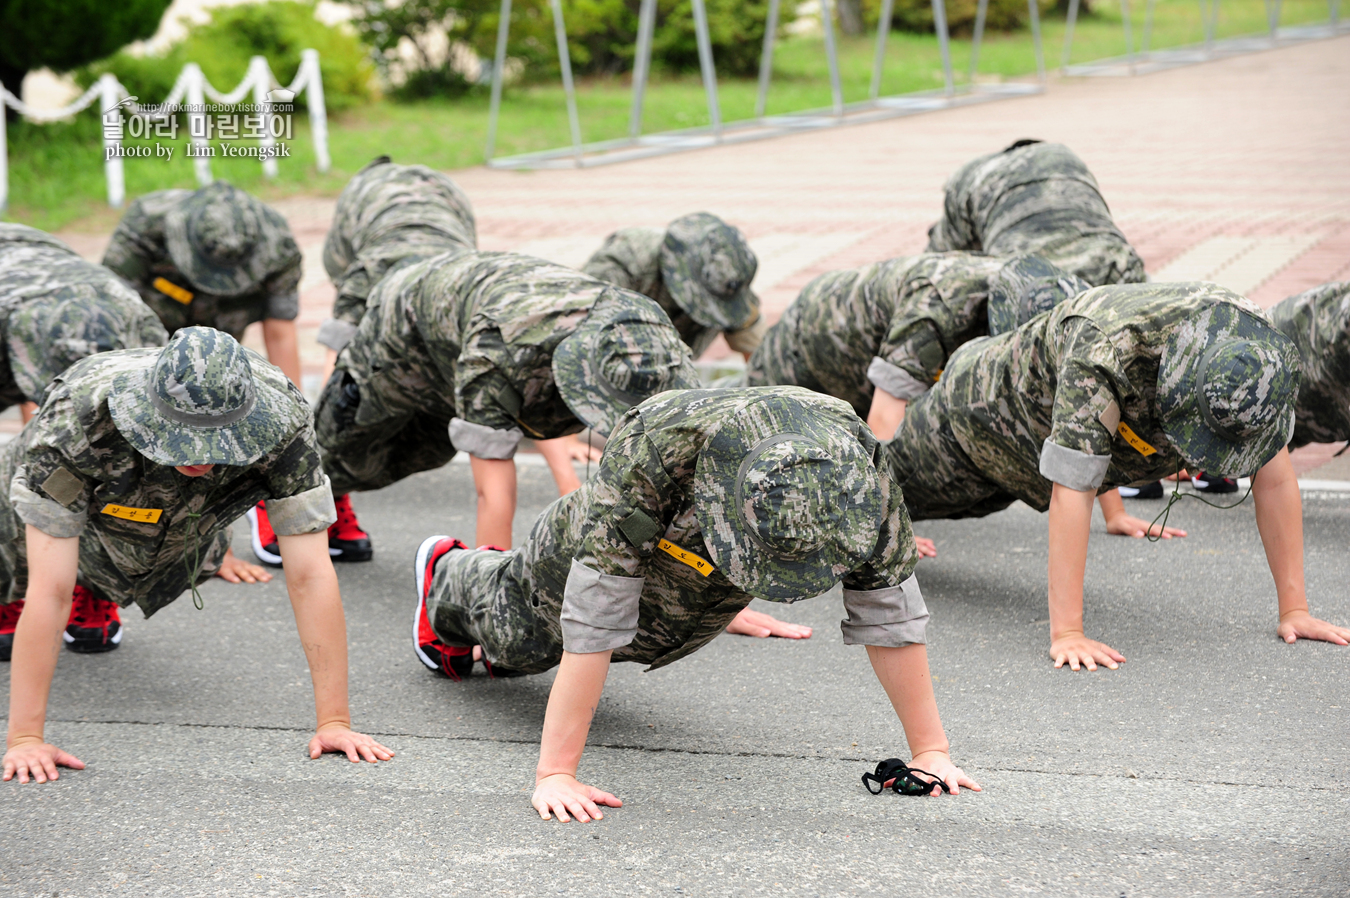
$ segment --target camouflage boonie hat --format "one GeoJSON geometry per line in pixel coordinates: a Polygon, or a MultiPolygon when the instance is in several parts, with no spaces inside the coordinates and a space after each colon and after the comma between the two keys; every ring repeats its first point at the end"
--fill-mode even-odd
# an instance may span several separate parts
{"type": "Polygon", "coordinates": [[[883,514],[877,472],[854,431],[812,410],[778,388],[763,388],[770,394],[754,398],[713,433],[698,457],[694,482],[696,512],[711,559],[734,584],[755,596],[779,602],[820,595],[872,556],[879,537],[883,514]]]}
{"type": "Polygon", "coordinates": [[[200,291],[226,296],[243,294],[257,287],[267,275],[273,254],[260,245],[267,230],[266,219],[275,218],[274,226],[286,231],[285,221],[254,197],[224,181],[215,182],[194,192],[165,214],[165,238],[171,260],[200,291]]]}
{"type": "Polygon", "coordinates": [[[994,336],[1014,330],[1040,313],[1051,310],[1060,303],[1092,288],[1091,284],[1037,256],[1022,256],[1010,260],[999,268],[989,280],[987,311],[989,334],[994,336]]]}
{"type": "Polygon", "coordinates": [[[211,328],[197,326],[178,330],[149,367],[115,375],[108,401],[114,425],[138,452],[161,464],[173,466],[217,464],[247,466],[277,446],[284,435],[284,425],[277,411],[288,399],[282,392],[253,377],[250,355],[232,336],[211,328]]]}
{"type": "Polygon", "coordinates": [[[698,374],[688,350],[664,311],[646,296],[614,287],[605,292],[578,328],[558,345],[553,354],[551,367],[559,395],[577,418],[602,436],[608,436],[626,412],[649,397],[668,390],[699,387],[698,374]]]}
{"type": "Polygon", "coordinates": [[[721,330],[739,329],[752,324],[759,314],[759,299],[748,289],[757,269],[757,259],[741,232],[710,213],[702,212],[684,216],[671,222],[666,231],[660,252],[660,269],[665,286],[684,312],[700,325],[721,330]]]}
{"type": "MultiPolygon", "coordinates": [[[[1217,302],[1175,328],[1163,348],[1158,378],[1158,401],[1163,432],[1187,461],[1212,474],[1230,477],[1250,476],[1289,443],[1294,425],[1294,406],[1298,388],[1298,361],[1294,345],[1265,320],[1230,303],[1217,302]]],[[[1220,295],[1230,292],[1216,286],[1212,289],[1220,295]]]]}

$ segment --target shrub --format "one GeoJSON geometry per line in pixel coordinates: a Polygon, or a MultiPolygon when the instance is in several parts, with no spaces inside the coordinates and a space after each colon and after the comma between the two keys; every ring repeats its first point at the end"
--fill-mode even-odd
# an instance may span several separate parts
{"type": "Polygon", "coordinates": [[[303,0],[272,0],[268,2],[215,8],[209,22],[191,27],[186,37],[161,56],[135,57],[123,51],[81,70],[76,79],[88,85],[104,72],[113,72],[132,94],[152,103],[163,101],[185,63],[196,61],[211,84],[220,90],[230,90],[244,77],[251,56],[264,55],[278,81],[284,86],[293,81],[300,64],[302,50],[312,48],[319,52],[327,109],[338,112],[371,98],[373,67],[359,38],[344,29],[328,26],[314,19],[314,3],[303,0]]]}
{"type": "MultiPolygon", "coordinates": [[[[931,34],[934,28],[931,0],[894,0],[892,29],[931,34]]],[[[1028,26],[1029,12],[1026,0],[989,0],[985,27],[987,32],[1019,30],[1028,26]]],[[[973,32],[977,11],[977,0],[945,0],[945,10],[949,32],[955,36],[970,36],[973,32]]],[[[868,22],[875,23],[880,14],[880,0],[863,0],[868,22]]],[[[1042,17],[1055,6],[1055,0],[1037,0],[1042,17]]]]}

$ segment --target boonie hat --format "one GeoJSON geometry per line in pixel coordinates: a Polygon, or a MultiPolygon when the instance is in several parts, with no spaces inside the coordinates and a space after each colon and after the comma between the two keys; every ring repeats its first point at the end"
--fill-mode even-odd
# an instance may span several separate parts
{"type": "Polygon", "coordinates": [[[79,360],[98,353],[127,348],[126,327],[107,301],[101,285],[85,282],[65,284],[48,294],[45,302],[26,304],[11,313],[6,343],[12,359],[29,355],[29,365],[14,365],[13,375],[16,383],[25,396],[40,404],[44,399],[46,390],[63,371],[79,360]],[[46,351],[39,354],[33,352],[35,346],[24,343],[39,334],[46,351]]]}
{"type": "Polygon", "coordinates": [[[158,463],[171,466],[216,464],[248,465],[276,447],[286,432],[280,410],[289,398],[279,390],[253,375],[251,356],[232,336],[208,327],[194,326],[178,330],[149,367],[115,375],[108,402],[114,425],[137,451],[158,463]]]}
{"type": "Polygon", "coordinates": [[[678,218],[668,225],[660,251],[659,265],[666,288],[685,313],[701,326],[723,330],[744,328],[754,322],[759,313],[759,299],[749,288],[757,269],[757,259],[739,230],[710,213],[700,212],[678,218]]]}
{"type": "Polygon", "coordinates": [[[874,554],[883,514],[877,472],[857,433],[862,426],[846,403],[798,388],[763,387],[744,390],[749,400],[717,429],[698,456],[694,482],[696,512],[705,544],[715,565],[736,585],[756,597],[780,602],[820,595],[874,554]],[[838,415],[821,414],[821,402],[838,405],[838,415]]]}
{"type": "Polygon", "coordinates": [[[1092,288],[1091,284],[1077,276],[1065,271],[1037,256],[1022,256],[1010,260],[999,268],[989,280],[987,310],[989,333],[994,336],[1011,331],[1043,312],[1051,310],[1060,303],[1092,288]]]}
{"type": "Polygon", "coordinates": [[[700,383],[687,346],[683,343],[665,312],[651,299],[628,290],[609,288],[574,332],[554,349],[551,366],[559,395],[574,414],[591,429],[607,437],[628,409],[665,390],[697,387],[700,383]]]}
{"type": "Polygon", "coordinates": [[[243,294],[256,287],[266,278],[274,258],[298,254],[284,219],[256,198],[224,181],[216,181],[189,195],[167,212],[165,218],[166,245],[174,265],[201,291],[228,296],[243,294]],[[273,231],[285,234],[290,247],[268,247],[263,245],[269,219],[273,231]]]}
{"type": "Polygon", "coordinates": [[[1214,303],[1180,324],[1168,338],[1162,353],[1158,379],[1158,401],[1163,432],[1187,461],[1210,473],[1234,478],[1253,474],[1290,442],[1294,424],[1294,406],[1298,388],[1298,361],[1294,345],[1261,316],[1224,300],[1230,298],[1245,304],[1243,299],[1225,288],[1206,284],[1205,289],[1213,293],[1214,303]]]}

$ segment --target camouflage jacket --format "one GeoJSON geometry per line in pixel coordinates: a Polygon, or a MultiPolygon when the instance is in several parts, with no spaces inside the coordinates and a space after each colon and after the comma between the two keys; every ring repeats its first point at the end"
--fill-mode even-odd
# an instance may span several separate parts
{"type": "Polygon", "coordinates": [[[1314,442],[1326,443],[1350,440],[1350,281],[1325,284],[1286,299],[1269,311],[1275,326],[1296,345],[1301,361],[1301,378],[1295,413],[1295,428],[1291,448],[1314,442]]]}
{"type": "Polygon", "coordinates": [[[851,404],[859,416],[867,416],[875,387],[901,399],[912,400],[936,383],[952,351],[966,342],[989,332],[986,310],[990,277],[1003,265],[1005,260],[967,253],[947,253],[893,259],[857,268],[823,274],[809,283],[770,330],[749,363],[749,384],[775,384],[774,370],[801,365],[826,392],[851,404]]]}
{"type": "Polygon", "coordinates": [[[510,458],[523,435],[542,440],[579,432],[584,426],[560,396],[554,382],[552,359],[555,348],[576,329],[603,298],[649,303],[648,299],[614,288],[575,270],[518,253],[450,252],[400,268],[383,279],[370,294],[367,314],[337,363],[359,386],[361,400],[355,423],[362,426],[420,410],[450,421],[451,439],[457,449],[484,458],[510,458]]]}
{"type": "MultiPolygon", "coordinates": [[[[580,489],[558,500],[541,515],[507,578],[529,588],[537,624],[554,630],[556,642],[574,653],[614,649],[613,660],[664,666],[711,642],[752,598],[711,564],[695,508],[694,478],[700,451],[720,426],[747,413],[752,394],[743,390],[693,390],[665,392],[630,410],[612,436],[595,475],[580,489]],[[683,550],[712,570],[706,575],[671,554],[671,549],[683,550]],[[656,524],[643,532],[630,524],[635,510],[656,524]]],[[[872,559],[843,578],[844,602],[850,618],[842,624],[847,643],[900,645],[923,641],[928,614],[913,576],[917,553],[901,490],[879,470],[884,516],[872,559]]],[[[864,425],[844,403],[797,387],[770,387],[789,395],[854,432],[869,457],[877,459],[881,448],[864,425]]]]}
{"type": "MultiPolygon", "coordinates": [[[[952,432],[975,466],[991,481],[1037,510],[1048,509],[1054,481],[1076,489],[1103,492],[1114,487],[1156,480],[1187,465],[1162,431],[1157,398],[1160,358],[1171,332],[1211,303],[1228,302],[1265,321],[1265,313],[1244,298],[1210,284],[1117,285],[1088,291],[1006,334],[972,341],[952,355],[939,385],[918,402],[950,424],[952,432]]],[[[903,422],[896,440],[904,438],[903,422]]]]}
{"type": "Polygon", "coordinates": [[[967,250],[1002,256],[1036,255],[1096,286],[1118,283],[1137,283],[1145,281],[1143,262],[1114,223],[1093,175],[1073,152],[1061,144],[1034,142],[978,158],[959,169],[946,184],[943,218],[930,229],[928,252],[967,250]]]}
{"type": "Polygon", "coordinates": [[[0,223],[0,349],[6,356],[0,367],[0,408],[28,401],[41,404],[49,384],[70,365],[84,357],[109,350],[163,345],[169,339],[166,331],[142,300],[104,267],[82,260],[71,248],[51,235],[22,225],[0,223]]]}
{"type": "Polygon", "coordinates": [[[696,359],[707,350],[719,333],[724,333],[729,346],[736,351],[749,353],[755,350],[767,328],[762,315],[738,329],[723,332],[697,323],[680,307],[665,285],[660,265],[660,252],[665,234],[660,228],[630,227],[613,232],[582,268],[585,273],[608,283],[639,293],[653,299],[667,314],[696,359]]]}
{"type": "Polygon", "coordinates": [[[164,218],[169,209],[194,193],[180,188],[149,193],[135,200],[116,227],[102,263],[134,288],[151,308],[170,333],[190,325],[206,325],[228,333],[240,340],[248,324],[266,319],[294,320],[299,310],[298,290],[302,272],[302,257],[284,218],[269,209],[268,232],[262,244],[270,255],[267,278],[254,290],[235,296],[218,296],[200,290],[173,262],[166,245],[164,218]]]}
{"type": "Polygon", "coordinates": [[[324,267],[338,291],[332,318],[321,326],[318,341],[338,351],[350,340],[363,316],[370,291],[390,269],[404,260],[422,258],[453,249],[476,249],[475,219],[468,198],[448,177],[422,165],[397,165],[382,156],[358,172],[341,192],[323,252],[324,267]]]}
{"type": "Polygon", "coordinates": [[[321,531],[337,520],[330,489],[322,469],[306,402],[287,378],[255,353],[250,359],[254,375],[293,400],[282,411],[286,434],[276,448],[248,467],[219,466],[202,478],[187,477],[136,452],[115,426],[107,405],[114,374],[154,365],[159,350],[135,349],[103,354],[77,363],[55,381],[40,412],[17,439],[0,451],[0,478],[11,485],[0,506],[0,553],[11,559],[10,599],[21,598],[26,587],[25,523],[57,538],[80,537],[80,576],[98,596],[125,606],[135,601],[148,616],[174,600],[191,585],[188,561],[260,500],[267,500],[270,522],[278,534],[289,535],[321,531]]]}

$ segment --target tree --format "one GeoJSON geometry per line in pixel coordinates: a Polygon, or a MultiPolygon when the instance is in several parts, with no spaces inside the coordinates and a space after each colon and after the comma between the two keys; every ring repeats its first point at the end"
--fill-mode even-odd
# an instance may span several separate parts
{"type": "Polygon", "coordinates": [[[120,0],[112,4],[105,0],[0,0],[0,81],[11,94],[21,96],[23,78],[31,70],[46,67],[63,72],[106,57],[128,43],[154,35],[170,0],[120,0]]]}

